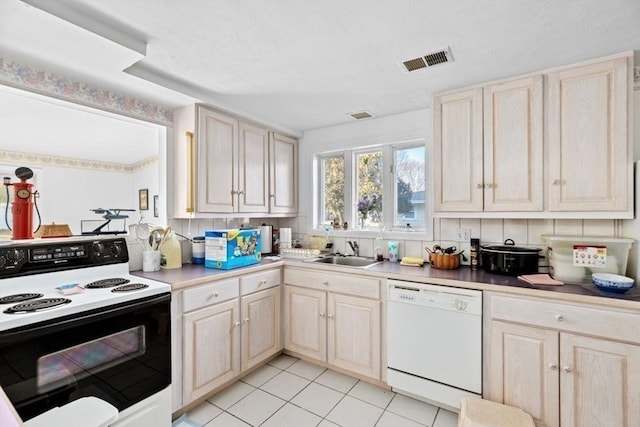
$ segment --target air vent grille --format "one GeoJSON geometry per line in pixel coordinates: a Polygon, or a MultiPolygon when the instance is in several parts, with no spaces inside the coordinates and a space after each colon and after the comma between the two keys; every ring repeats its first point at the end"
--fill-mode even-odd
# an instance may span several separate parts
{"type": "Polygon", "coordinates": [[[358,120],[362,119],[369,118],[373,117],[373,115],[367,111],[363,111],[359,112],[351,113],[349,114],[354,118],[358,120]]]}
{"type": "Polygon", "coordinates": [[[428,67],[425,61],[421,56],[420,58],[416,58],[405,61],[403,61],[403,64],[407,72],[408,71],[409,72],[428,67]]]}
{"type": "Polygon", "coordinates": [[[411,59],[404,61],[402,61],[402,65],[405,72],[410,72],[434,66],[440,64],[454,61],[448,48],[442,50],[429,53],[421,57],[411,59]]]}

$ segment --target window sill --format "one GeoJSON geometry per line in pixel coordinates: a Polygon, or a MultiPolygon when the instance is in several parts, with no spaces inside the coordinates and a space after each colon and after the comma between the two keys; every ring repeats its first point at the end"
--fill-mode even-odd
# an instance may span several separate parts
{"type": "MultiPolygon", "coordinates": [[[[340,237],[377,238],[381,235],[384,240],[406,240],[433,241],[433,235],[425,230],[413,230],[409,231],[399,230],[394,230],[381,232],[375,229],[368,230],[352,229],[343,230],[331,229],[329,236],[340,237]]],[[[322,236],[326,235],[324,228],[311,230],[311,235],[322,236]]]]}

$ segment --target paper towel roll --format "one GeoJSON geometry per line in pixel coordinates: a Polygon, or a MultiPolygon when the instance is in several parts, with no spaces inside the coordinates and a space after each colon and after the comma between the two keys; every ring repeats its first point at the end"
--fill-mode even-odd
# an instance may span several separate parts
{"type": "Polygon", "coordinates": [[[291,248],[291,242],[292,244],[291,235],[291,228],[280,228],[280,244],[281,248],[287,249],[291,248]]]}

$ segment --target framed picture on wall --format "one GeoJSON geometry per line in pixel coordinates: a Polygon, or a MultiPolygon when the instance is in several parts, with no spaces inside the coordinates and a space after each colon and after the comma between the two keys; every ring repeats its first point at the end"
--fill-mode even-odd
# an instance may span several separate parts
{"type": "Polygon", "coordinates": [[[155,217],[159,217],[159,209],[158,202],[159,204],[159,199],[158,195],[154,195],[153,198],[153,216],[155,217]]]}
{"type": "Polygon", "coordinates": [[[148,189],[140,189],[139,192],[139,209],[140,211],[147,210],[149,209],[148,202],[148,189]]]}

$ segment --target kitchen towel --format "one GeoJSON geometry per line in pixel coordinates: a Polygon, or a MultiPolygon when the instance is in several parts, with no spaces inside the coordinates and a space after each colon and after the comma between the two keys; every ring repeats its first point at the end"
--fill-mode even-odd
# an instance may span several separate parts
{"type": "Polygon", "coordinates": [[[518,279],[522,280],[533,285],[563,285],[564,282],[557,280],[553,279],[547,274],[532,274],[530,275],[524,275],[518,276],[518,279]]]}

